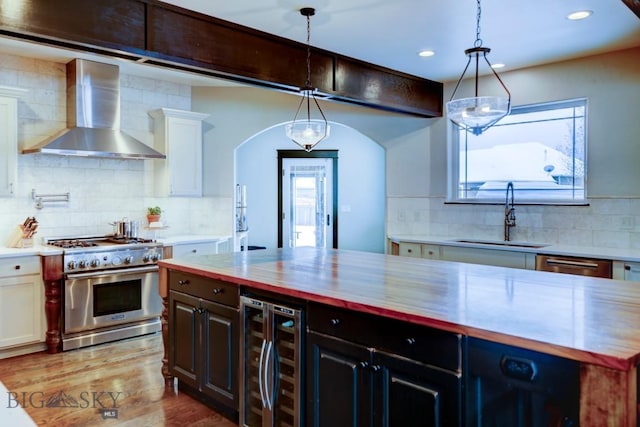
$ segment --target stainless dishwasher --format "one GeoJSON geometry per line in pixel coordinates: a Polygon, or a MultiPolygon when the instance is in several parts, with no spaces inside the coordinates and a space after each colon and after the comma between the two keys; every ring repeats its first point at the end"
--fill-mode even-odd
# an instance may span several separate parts
{"type": "Polygon", "coordinates": [[[565,256],[545,255],[536,255],[536,270],[587,276],[606,278],[612,279],[612,263],[610,260],[582,258],[565,256]]]}

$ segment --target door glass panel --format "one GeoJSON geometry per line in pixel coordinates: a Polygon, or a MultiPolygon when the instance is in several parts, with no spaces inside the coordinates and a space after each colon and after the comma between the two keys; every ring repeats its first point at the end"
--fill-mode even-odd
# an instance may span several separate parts
{"type": "Polygon", "coordinates": [[[263,309],[254,306],[244,305],[243,310],[245,332],[243,337],[244,341],[244,386],[244,404],[242,409],[244,412],[244,425],[252,427],[261,427],[263,423],[263,411],[262,396],[260,384],[259,380],[265,377],[261,367],[261,359],[266,351],[266,346],[263,309]]]}
{"type": "Polygon", "coordinates": [[[142,286],[140,278],[135,280],[123,281],[115,283],[106,283],[93,285],[94,298],[93,299],[93,316],[96,317],[120,313],[124,313],[141,309],[142,303],[141,291],[142,286]]]}
{"type": "Polygon", "coordinates": [[[275,369],[274,373],[276,393],[273,398],[274,418],[274,426],[299,426],[298,419],[300,387],[296,373],[300,370],[299,328],[297,315],[299,311],[275,305],[273,310],[274,318],[273,340],[275,347],[275,369]]]}
{"type": "Polygon", "coordinates": [[[297,158],[288,158],[283,161],[284,173],[283,185],[284,241],[290,247],[308,246],[321,248],[332,247],[332,185],[331,181],[332,173],[332,164],[330,159],[322,158],[301,159],[297,158]]]}

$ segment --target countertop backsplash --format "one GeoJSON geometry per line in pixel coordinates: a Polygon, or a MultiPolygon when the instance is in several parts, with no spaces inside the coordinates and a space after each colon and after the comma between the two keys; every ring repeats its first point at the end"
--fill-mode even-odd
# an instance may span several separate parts
{"type": "MultiPolygon", "coordinates": [[[[517,224],[511,231],[511,239],[515,241],[609,248],[640,249],[640,199],[630,198],[593,198],[588,200],[589,206],[554,206],[532,205],[516,205],[517,224]]],[[[445,204],[444,198],[388,197],[387,235],[423,235],[446,238],[468,238],[492,240],[503,240],[504,205],[445,204]]]]}

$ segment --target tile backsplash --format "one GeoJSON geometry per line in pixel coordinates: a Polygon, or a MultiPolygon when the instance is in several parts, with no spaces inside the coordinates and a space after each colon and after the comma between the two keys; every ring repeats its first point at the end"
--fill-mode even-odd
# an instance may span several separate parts
{"type": "MultiPolygon", "coordinates": [[[[35,216],[41,225],[36,237],[111,233],[114,229],[109,223],[126,217],[130,220],[137,220],[146,225],[146,206],[159,205],[164,209],[162,220],[170,228],[158,232],[158,238],[164,234],[230,234],[232,223],[231,198],[154,198],[153,160],[105,159],[60,156],[45,154],[18,154],[18,181],[15,186],[15,195],[11,198],[0,198],[0,244],[4,244],[16,226],[28,216],[35,216]],[[70,193],[70,202],[47,203],[42,209],[37,209],[31,195],[33,189],[39,194],[55,194],[70,193]]],[[[2,55],[0,63],[0,85],[20,88],[28,90],[18,101],[18,133],[19,149],[33,145],[66,127],[66,97],[65,64],[61,64],[12,55],[2,55]]],[[[149,145],[153,145],[153,120],[147,112],[162,107],[191,110],[191,86],[125,74],[120,72],[121,130],[149,145]]]]}
{"type": "MultiPolygon", "coordinates": [[[[588,200],[589,206],[562,206],[516,205],[517,226],[511,229],[511,240],[542,243],[629,249],[640,249],[640,199],[622,198],[597,198],[588,200]]],[[[504,205],[445,204],[443,198],[389,197],[387,208],[387,235],[422,235],[444,238],[471,238],[493,240],[503,240],[504,205]]]]}

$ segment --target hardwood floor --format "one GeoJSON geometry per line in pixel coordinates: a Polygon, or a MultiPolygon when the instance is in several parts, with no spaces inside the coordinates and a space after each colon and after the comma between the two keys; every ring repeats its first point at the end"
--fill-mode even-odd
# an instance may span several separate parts
{"type": "Polygon", "coordinates": [[[39,353],[0,360],[0,380],[8,391],[8,396],[0,396],[0,407],[13,409],[19,403],[38,426],[153,426],[182,426],[233,427],[238,426],[196,400],[175,389],[165,388],[161,373],[162,345],[161,335],[157,334],[55,354],[39,353]]]}

